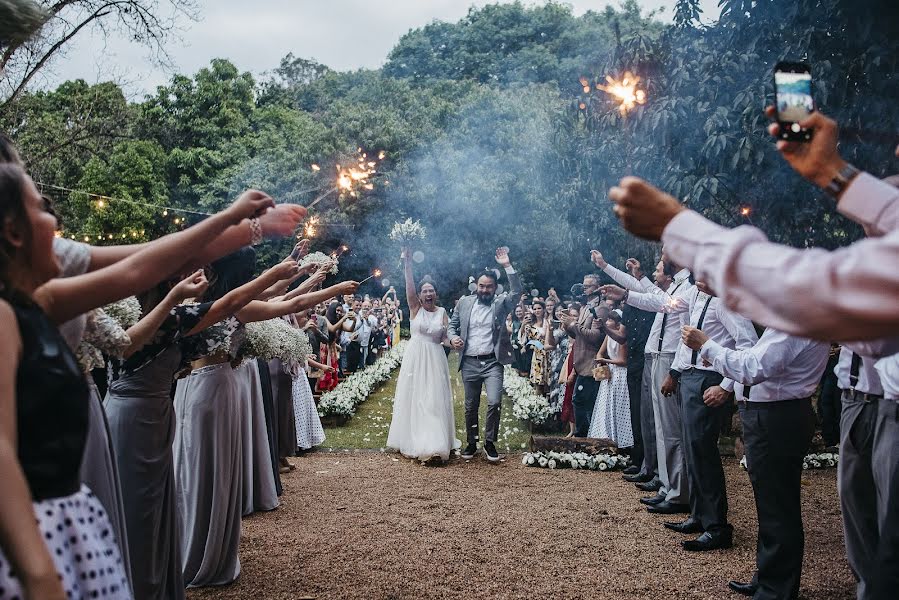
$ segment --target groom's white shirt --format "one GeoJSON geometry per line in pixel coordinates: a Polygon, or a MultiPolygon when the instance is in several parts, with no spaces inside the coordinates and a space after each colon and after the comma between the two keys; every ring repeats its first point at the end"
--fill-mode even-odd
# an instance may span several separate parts
{"type": "Polygon", "coordinates": [[[492,317],[493,319],[493,307],[489,304],[485,305],[476,299],[469,320],[468,342],[464,356],[480,356],[494,353],[492,317]]]}

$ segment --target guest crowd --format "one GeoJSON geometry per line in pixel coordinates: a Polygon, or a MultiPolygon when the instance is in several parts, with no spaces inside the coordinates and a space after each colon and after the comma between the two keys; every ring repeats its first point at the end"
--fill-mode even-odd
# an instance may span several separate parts
{"type": "MultiPolygon", "coordinates": [[[[2,138],[0,150],[0,429],[0,598],[181,598],[186,587],[228,584],[238,578],[241,517],[277,507],[281,473],[292,468],[287,458],[324,441],[314,395],[334,388],[342,376],[363,368],[398,341],[402,310],[392,287],[382,298],[359,297],[354,281],[321,288],[331,263],[298,266],[308,243],[257,277],[253,244],[291,235],[306,213],[251,189],[223,211],[185,230],[136,247],[94,247],[54,237],[58,224],[51,207],[25,172],[12,143],[2,138]],[[263,361],[245,353],[246,324],[280,318],[306,334],[312,351],[304,361],[263,361]],[[97,308],[136,295],[141,315],[134,325],[119,329],[97,308]],[[87,373],[93,348],[104,353],[108,377],[104,399],[87,373]]],[[[799,479],[816,424],[812,398],[824,380],[817,407],[828,443],[840,443],[839,486],[849,563],[858,579],[858,598],[893,598],[899,585],[899,287],[893,266],[899,256],[899,190],[839,160],[835,123],[816,113],[806,125],[817,131],[810,145],[780,144],[791,166],[832,193],[841,212],[863,224],[870,238],[834,253],[777,247],[752,228],[725,231],[639,179],[627,178],[609,193],[625,226],[638,235],[666,242],[650,276],[636,258],[616,269],[597,249],[589,257],[594,267],[563,301],[556,292],[523,296],[506,322],[514,367],[556,405],[570,436],[608,438],[631,456],[633,465],[624,477],[652,494],[640,500],[652,514],[688,516],[663,526],[691,537],[680,542],[687,551],[711,551],[731,547],[733,533],[717,439],[737,404],[758,517],[757,569],[749,581],[728,583],[732,591],[759,599],[794,599],[799,592],[804,543],[799,479]]]]}

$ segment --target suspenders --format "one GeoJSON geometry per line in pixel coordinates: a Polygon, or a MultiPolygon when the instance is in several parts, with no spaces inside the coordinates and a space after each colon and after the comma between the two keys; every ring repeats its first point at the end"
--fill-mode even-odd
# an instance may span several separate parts
{"type": "MultiPolygon", "coordinates": [[[[696,328],[701,330],[703,325],[706,314],[710,303],[712,299],[712,296],[709,296],[706,301],[700,315],[696,328]]],[[[691,364],[695,366],[698,360],[698,351],[693,349],[691,359],[691,364]]]]}
{"type": "MultiPolygon", "coordinates": [[[[663,345],[665,330],[669,313],[665,312],[663,315],[663,319],[661,325],[661,329],[659,334],[658,345],[658,351],[661,353],[663,345]]],[[[672,291],[670,295],[673,296],[676,291],[682,284],[684,280],[681,280],[675,287],[672,291]]]]}
{"type": "Polygon", "coordinates": [[[851,354],[851,361],[849,377],[850,390],[854,392],[859,380],[860,369],[862,360],[861,356],[853,352],[851,354]]]}

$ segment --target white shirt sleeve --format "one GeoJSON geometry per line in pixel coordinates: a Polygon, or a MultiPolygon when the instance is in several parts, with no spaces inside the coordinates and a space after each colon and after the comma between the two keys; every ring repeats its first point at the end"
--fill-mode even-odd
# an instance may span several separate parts
{"type": "Polygon", "coordinates": [[[629,290],[637,292],[643,292],[645,291],[643,283],[632,276],[616,268],[610,264],[608,264],[603,268],[603,272],[613,279],[616,283],[629,290]]]}
{"type": "Polygon", "coordinates": [[[899,271],[884,265],[899,265],[899,231],[894,231],[880,238],[869,238],[831,252],[820,249],[796,249],[768,242],[763,233],[754,227],[743,226],[729,230],[711,222],[695,212],[687,210],[680,213],[667,226],[663,235],[666,253],[678,263],[692,269],[697,279],[705,281],[718,293],[728,308],[765,325],[799,336],[825,340],[867,340],[899,335],[899,312],[896,308],[899,295],[899,271]]]}
{"type": "Polygon", "coordinates": [[[630,292],[626,302],[627,304],[639,309],[653,312],[675,314],[689,311],[689,306],[686,300],[680,296],[672,296],[668,294],[656,294],[645,292],[630,292]]]}
{"type": "Polygon", "coordinates": [[[853,181],[843,194],[837,206],[838,211],[866,228],[870,236],[881,236],[892,231],[899,229],[899,189],[867,173],[861,173],[853,181]]]}
{"type": "Polygon", "coordinates": [[[798,339],[779,332],[775,332],[767,338],[749,349],[739,350],[730,350],[709,339],[700,350],[700,357],[712,363],[715,370],[723,375],[745,385],[753,385],[770,379],[783,372],[800,349],[794,342],[798,339]]]}

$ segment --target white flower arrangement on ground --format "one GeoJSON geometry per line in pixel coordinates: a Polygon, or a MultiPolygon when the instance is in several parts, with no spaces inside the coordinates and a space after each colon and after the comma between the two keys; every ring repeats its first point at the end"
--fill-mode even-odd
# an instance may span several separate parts
{"type": "Polygon", "coordinates": [[[318,405],[318,410],[320,417],[335,416],[351,417],[359,404],[366,400],[377,385],[389,379],[393,371],[400,366],[407,342],[403,341],[377,359],[375,363],[351,375],[338,384],[336,388],[323,394],[318,405]]]}
{"type": "Polygon", "coordinates": [[[316,265],[317,268],[326,263],[334,263],[329,271],[330,274],[337,274],[339,270],[337,256],[330,256],[320,252],[314,252],[304,256],[299,262],[300,268],[312,264],[316,265]]]}
{"type": "Polygon", "coordinates": [[[142,315],[142,310],[139,302],[136,297],[132,296],[110,304],[103,307],[103,311],[117,322],[122,329],[127,330],[138,322],[142,315]]]}
{"type": "MultiPolygon", "coordinates": [[[[820,453],[818,454],[810,454],[804,457],[802,466],[803,470],[808,470],[830,468],[838,466],[839,462],[839,454],[835,453],[820,453]]],[[[740,465],[744,470],[748,469],[746,455],[740,460],[740,465]]]]}
{"type": "Polygon", "coordinates": [[[505,369],[503,386],[506,393],[513,401],[512,412],[516,418],[539,424],[550,418],[561,407],[555,407],[551,405],[548,398],[537,393],[527,378],[521,376],[510,366],[506,366],[505,369]]]}
{"type": "Polygon", "coordinates": [[[553,469],[564,468],[581,469],[599,471],[608,471],[626,468],[630,463],[629,457],[622,455],[616,455],[604,454],[592,455],[585,453],[563,453],[551,451],[547,452],[528,452],[523,455],[522,462],[525,466],[530,466],[553,469]]]}
{"type": "Polygon", "coordinates": [[[302,331],[292,326],[285,320],[278,318],[264,321],[247,323],[246,328],[246,340],[242,348],[243,354],[268,360],[278,358],[284,362],[295,361],[302,364],[312,352],[307,335],[302,331]]]}
{"type": "Polygon", "coordinates": [[[422,225],[420,221],[409,218],[402,222],[396,222],[393,226],[389,234],[389,238],[393,241],[398,242],[405,245],[412,241],[425,239],[426,235],[426,228],[422,225]]]}

